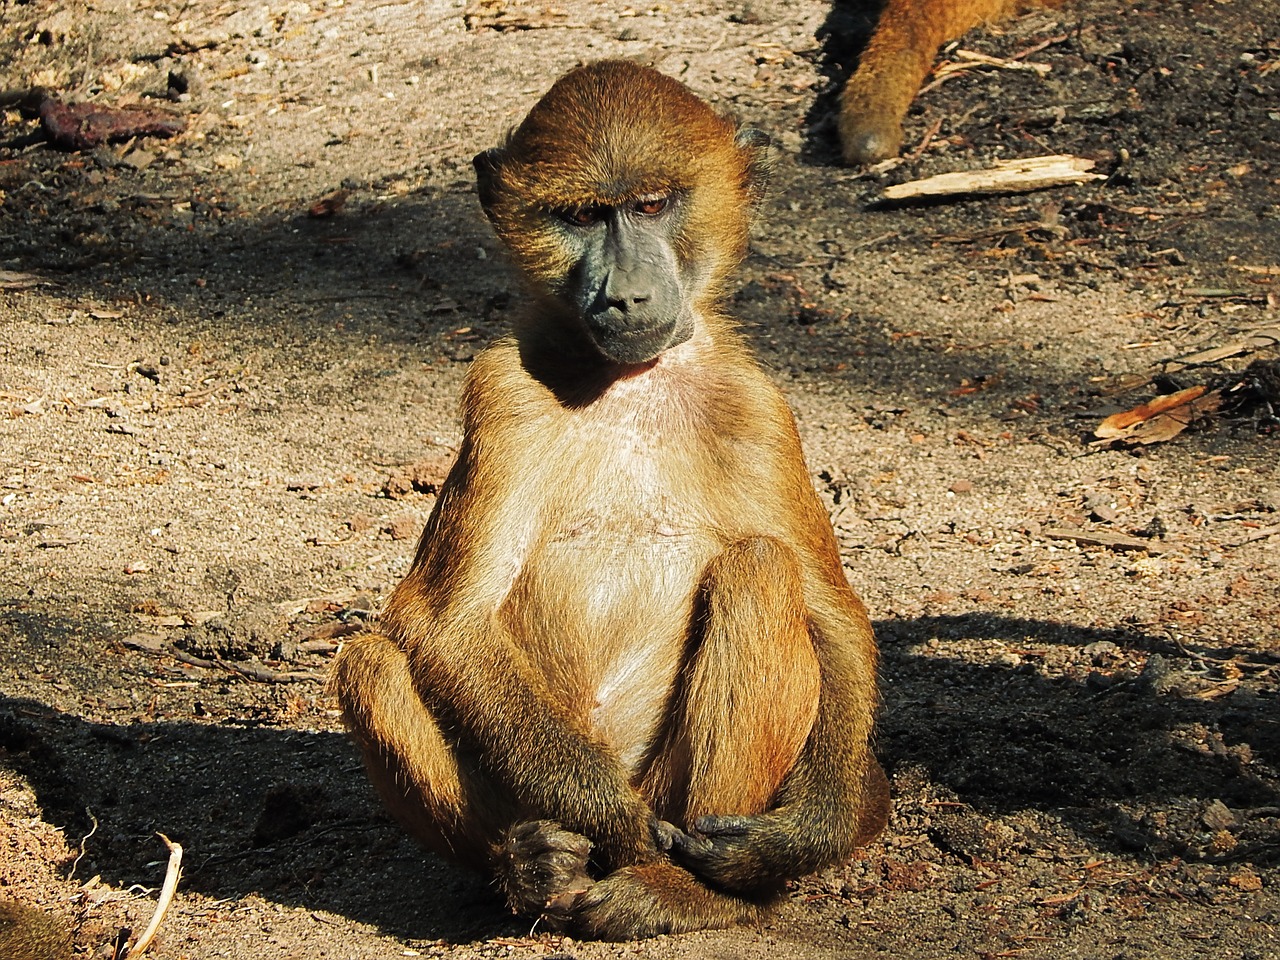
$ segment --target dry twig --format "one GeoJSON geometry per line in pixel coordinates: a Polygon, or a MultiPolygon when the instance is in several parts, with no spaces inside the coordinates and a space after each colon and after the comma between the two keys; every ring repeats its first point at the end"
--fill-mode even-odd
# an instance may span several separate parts
{"type": "Polygon", "coordinates": [[[1166,362],[1163,366],[1164,373],[1174,373],[1189,367],[1214,363],[1218,361],[1280,344],[1280,327],[1254,329],[1240,340],[1166,362]]]}
{"type": "MultiPolygon", "coordinates": [[[[955,51],[956,60],[943,63],[933,73],[933,80],[921,88],[921,94],[935,89],[957,74],[977,69],[990,68],[1033,72],[1042,77],[1051,72],[1051,67],[1047,64],[1023,62],[1013,58],[1008,59],[995,57],[975,51],[960,49],[955,51]]],[[[1044,48],[1037,46],[1022,52],[1019,56],[1025,56],[1044,48]]]]}
{"type": "Polygon", "coordinates": [[[1245,536],[1229,542],[1226,546],[1235,547],[1241,546],[1280,534],[1280,524],[1258,529],[1245,536]]]}
{"type": "Polygon", "coordinates": [[[170,854],[164,882],[154,913],[148,926],[126,956],[126,960],[137,960],[147,951],[155,937],[166,913],[175,895],[180,876],[183,851],[181,845],[173,842],[163,834],[157,834],[169,848],[170,854]]]}
{"type": "Polygon", "coordinates": [[[1041,532],[1042,536],[1048,539],[1069,540],[1086,546],[1101,546],[1114,549],[1127,550],[1141,550],[1153,553],[1163,552],[1163,547],[1150,541],[1109,531],[1099,530],[1088,531],[1070,528],[1044,528],[1041,532]]]}

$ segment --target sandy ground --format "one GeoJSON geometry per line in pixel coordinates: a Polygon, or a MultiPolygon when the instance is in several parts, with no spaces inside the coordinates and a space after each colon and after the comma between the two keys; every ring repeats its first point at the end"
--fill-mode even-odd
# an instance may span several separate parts
{"type": "Polygon", "coordinates": [[[871,174],[835,166],[830,91],[849,66],[854,9],[811,0],[741,4],[453,3],[34,2],[2,5],[2,88],[47,87],[66,99],[165,107],[186,119],[186,133],[70,153],[51,148],[37,122],[10,108],[0,135],[0,895],[58,911],[71,922],[78,956],[109,957],[122,927],[144,927],[165,869],[161,831],[186,847],[183,883],[153,952],[158,958],[791,957],[1270,958],[1280,956],[1280,480],[1271,388],[1245,365],[1278,356],[1265,347],[1173,371],[1165,362],[1280,327],[1280,36],[1269,0],[1098,1],[964,38],[961,48],[1039,63],[1049,71],[970,69],[924,95],[907,123],[908,161],[871,174]],[[520,296],[475,201],[470,166],[565,68],[607,55],[644,58],[777,140],[781,165],[732,306],[798,414],[815,484],[829,504],[852,580],[872,609],[883,651],[879,753],[892,777],[897,808],[888,833],[854,862],[801,882],[768,926],[616,945],[569,942],[507,916],[487,884],[420,854],[380,812],[322,685],[336,638],[369,616],[403,572],[459,435],[454,401],[469,358],[504,327],[520,296]],[[876,202],[886,183],[1050,152],[1090,157],[1107,179],[1038,193],[893,207],[876,202]],[[1167,442],[1117,450],[1088,442],[1103,416],[1200,383],[1244,399],[1167,442]]]}

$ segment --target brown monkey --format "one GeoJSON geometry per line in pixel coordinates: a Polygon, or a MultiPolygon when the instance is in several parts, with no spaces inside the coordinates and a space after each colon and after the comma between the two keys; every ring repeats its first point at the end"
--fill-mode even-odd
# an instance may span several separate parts
{"type": "Polygon", "coordinates": [[[718,308],[727,275],[745,252],[750,212],[761,195],[769,164],[764,136],[736,128],[677,81],[630,62],[610,61],[574,70],[557,82],[501,147],[476,157],[482,206],[529,282],[528,307],[514,334],[476,357],[463,394],[464,440],[406,577],[390,597],[378,630],[348,641],[335,661],[333,685],[375,785],[393,813],[427,848],[497,875],[514,910],[550,918],[578,935],[622,939],[753,921],[790,879],[840,860],[880,831],[887,815],[887,784],[869,748],[875,699],[875,644],[865,610],[845,580],[829,519],[813,491],[790,410],[718,308]]]}
{"type": "Polygon", "coordinates": [[[65,919],[30,906],[10,901],[0,901],[0,957],[4,960],[69,960],[71,953],[71,938],[65,919]]]}
{"type": "Polygon", "coordinates": [[[1003,19],[1034,8],[1059,6],[1064,0],[885,0],[877,25],[841,97],[839,129],[844,159],[849,164],[870,164],[896,155],[901,147],[903,117],[932,66],[938,47],[983,23],[1003,19]]]}

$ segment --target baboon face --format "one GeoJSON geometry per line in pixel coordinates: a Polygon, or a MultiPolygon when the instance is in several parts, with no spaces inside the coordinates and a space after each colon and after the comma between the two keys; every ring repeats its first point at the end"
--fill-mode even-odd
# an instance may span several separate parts
{"type": "Polygon", "coordinates": [[[720,283],[745,250],[747,225],[766,176],[767,139],[754,131],[740,131],[677,81],[628,61],[608,61],[573,71],[557,82],[501,147],[475,157],[482,206],[538,295],[550,298],[558,313],[576,328],[606,361],[642,365],[693,335],[696,314],[719,295],[720,283]]]}
{"type": "Polygon", "coordinates": [[[563,279],[556,294],[579,316],[592,343],[606,359],[622,364],[643,364],[690,337],[693,331],[692,295],[701,280],[691,265],[681,265],[675,250],[686,197],[679,192],[648,194],[616,204],[601,203],[551,212],[561,224],[562,242],[575,258],[574,267],[563,279]]]}

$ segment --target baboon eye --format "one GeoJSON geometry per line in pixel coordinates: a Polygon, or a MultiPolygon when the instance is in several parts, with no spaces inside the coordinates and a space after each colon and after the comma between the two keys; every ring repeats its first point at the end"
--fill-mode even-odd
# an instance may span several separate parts
{"type": "Polygon", "coordinates": [[[669,198],[665,196],[642,198],[634,203],[633,208],[635,212],[644,216],[656,216],[665,210],[669,203],[669,198]]]}
{"type": "Polygon", "coordinates": [[[566,222],[576,226],[588,227],[599,222],[604,218],[601,209],[597,206],[587,206],[578,208],[567,209],[559,212],[560,218],[566,222]]]}

